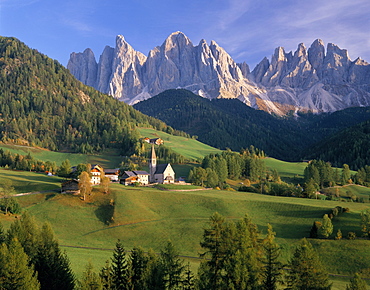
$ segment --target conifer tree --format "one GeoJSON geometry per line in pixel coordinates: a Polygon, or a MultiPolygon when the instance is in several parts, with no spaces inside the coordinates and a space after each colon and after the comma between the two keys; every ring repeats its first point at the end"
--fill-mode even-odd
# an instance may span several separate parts
{"type": "Polygon", "coordinates": [[[112,284],[114,289],[120,290],[131,289],[131,276],[127,258],[126,255],[123,245],[120,240],[118,240],[115,249],[113,253],[112,264],[112,284]]]}
{"type": "Polygon", "coordinates": [[[160,290],[165,289],[164,269],[163,268],[159,258],[155,252],[151,249],[150,249],[148,253],[148,262],[145,275],[145,288],[143,289],[160,290]]]}
{"type": "Polygon", "coordinates": [[[94,270],[93,264],[89,261],[85,268],[85,270],[82,275],[82,277],[79,284],[80,284],[80,289],[83,290],[102,290],[103,288],[101,281],[99,276],[94,270]]]}
{"type": "Polygon", "coordinates": [[[186,290],[191,290],[195,289],[194,276],[190,268],[190,263],[188,262],[185,268],[184,278],[183,283],[183,289],[186,290]]]}
{"type": "Polygon", "coordinates": [[[364,290],[368,289],[365,280],[362,279],[359,273],[356,273],[354,277],[350,279],[350,284],[346,286],[346,290],[364,290]]]}
{"type": "Polygon", "coordinates": [[[143,249],[140,247],[134,247],[130,256],[131,261],[132,281],[133,289],[136,290],[140,290],[145,288],[145,274],[147,267],[148,262],[149,260],[143,249]]]}
{"type": "Polygon", "coordinates": [[[130,259],[131,259],[132,285],[133,289],[136,290],[144,289],[145,285],[145,273],[148,263],[148,258],[144,251],[141,247],[134,247],[131,252],[131,254],[130,259]]]}
{"type": "Polygon", "coordinates": [[[160,256],[160,261],[164,274],[165,289],[177,289],[181,288],[183,280],[184,265],[184,261],[178,257],[179,255],[171,241],[169,241],[161,251],[160,256]]]}
{"type": "Polygon", "coordinates": [[[318,256],[314,250],[312,246],[306,239],[302,239],[300,243],[294,252],[292,257],[288,266],[289,270],[286,276],[287,286],[289,286],[285,289],[304,290],[308,289],[315,290],[327,290],[331,288],[331,284],[329,282],[328,275],[327,271],[323,267],[318,256]]]}
{"type": "Polygon", "coordinates": [[[63,177],[70,177],[71,171],[72,171],[71,166],[71,164],[69,160],[67,159],[63,161],[61,165],[57,171],[58,176],[63,177]]]}
{"type": "Polygon", "coordinates": [[[268,232],[266,237],[263,242],[263,248],[264,252],[262,261],[263,265],[263,270],[262,274],[263,278],[263,289],[269,290],[273,290],[277,289],[278,284],[282,282],[282,276],[283,264],[279,261],[280,255],[280,248],[275,241],[275,232],[273,232],[272,226],[268,223],[268,232]]]}
{"type": "Polygon", "coordinates": [[[113,285],[112,278],[113,280],[112,268],[109,260],[107,260],[104,267],[101,270],[99,274],[102,286],[102,289],[107,290],[108,290],[112,289],[113,285]]]}
{"type": "Polygon", "coordinates": [[[69,260],[66,254],[61,251],[58,241],[56,240],[52,229],[50,223],[45,223],[40,232],[37,249],[37,253],[34,259],[35,268],[39,274],[39,280],[41,284],[41,289],[49,290],[68,289],[74,289],[75,285],[75,278],[71,268],[69,260]]]}
{"type": "Polygon", "coordinates": [[[1,264],[0,271],[0,289],[19,290],[35,290],[40,289],[40,284],[37,279],[37,275],[32,264],[30,264],[29,258],[23,249],[22,245],[15,239],[9,240],[8,247],[4,242],[0,247],[0,260],[1,264]]]}
{"type": "Polygon", "coordinates": [[[207,267],[203,267],[202,269],[206,268],[208,270],[201,273],[207,277],[200,277],[200,280],[205,280],[209,281],[210,285],[204,285],[210,288],[207,289],[220,289],[222,286],[222,266],[223,259],[225,255],[224,249],[222,246],[222,235],[224,227],[225,219],[217,212],[210,217],[210,227],[204,230],[203,236],[203,240],[200,245],[207,250],[201,256],[205,257],[209,257],[209,261],[201,262],[207,264],[207,267]]]}

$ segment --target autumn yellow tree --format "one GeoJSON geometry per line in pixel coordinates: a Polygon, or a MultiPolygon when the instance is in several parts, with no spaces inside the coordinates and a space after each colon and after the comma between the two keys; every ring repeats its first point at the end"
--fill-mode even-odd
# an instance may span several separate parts
{"type": "Polygon", "coordinates": [[[80,193],[84,201],[85,199],[86,201],[86,196],[91,194],[92,190],[91,179],[88,172],[84,171],[80,174],[79,179],[79,183],[78,188],[79,186],[80,193]]]}

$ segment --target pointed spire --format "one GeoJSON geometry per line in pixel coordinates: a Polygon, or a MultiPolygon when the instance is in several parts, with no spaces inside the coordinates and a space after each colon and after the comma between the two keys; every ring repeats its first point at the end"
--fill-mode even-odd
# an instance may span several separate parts
{"type": "Polygon", "coordinates": [[[154,182],[155,181],[156,163],[157,163],[155,150],[154,147],[154,143],[152,143],[151,153],[151,157],[149,162],[150,178],[150,182],[154,182]]]}

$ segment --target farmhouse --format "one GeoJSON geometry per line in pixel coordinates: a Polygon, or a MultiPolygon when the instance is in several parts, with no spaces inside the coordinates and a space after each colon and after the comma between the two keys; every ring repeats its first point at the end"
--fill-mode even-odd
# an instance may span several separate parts
{"type": "Polygon", "coordinates": [[[101,180],[102,172],[104,172],[102,167],[100,165],[96,164],[91,166],[91,181],[92,185],[100,184],[101,180]]]}
{"type": "Polygon", "coordinates": [[[114,169],[104,169],[104,173],[105,177],[108,177],[109,178],[111,182],[118,182],[119,180],[120,169],[118,168],[114,169]]]}
{"type": "Polygon", "coordinates": [[[75,195],[80,194],[80,190],[78,186],[79,185],[79,181],[74,179],[73,180],[69,180],[62,182],[61,189],[61,193],[64,194],[73,194],[75,195]]]}
{"type": "Polygon", "coordinates": [[[126,185],[131,185],[137,183],[142,184],[140,185],[145,185],[149,184],[149,173],[148,173],[145,171],[124,171],[124,173],[120,180],[120,183],[126,185]]]}

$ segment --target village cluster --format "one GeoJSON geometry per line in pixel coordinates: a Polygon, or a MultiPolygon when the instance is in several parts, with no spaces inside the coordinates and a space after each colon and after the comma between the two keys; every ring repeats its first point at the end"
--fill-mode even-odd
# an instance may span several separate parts
{"type": "MultiPolygon", "coordinates": [[[[137,171],[122,171],[118,168],[112,169],[105,169],[101,166],[97,164],[91,166],[90,174],[91,176],[91,185],[100,185],[102,176],[108,177],[111,182],[119,182],[124,185],[132,185],[137,184],[145,186],[152,183],[166,184],[175,183],[175,173],[170,163],[164,164],[157,164],[157,159],[154,147],[155,144],[159,145],[164,142],[159,138],[153,139],[146,138],[146,141],[152,145],[151,150],[151,157],[149,160],[149,172],[139,170],[137,171]]],[[[63,182],[61,190],[62,193],[77,193],[79,190],[78,185],[80,180],[74,179],[63,182]]]]}

